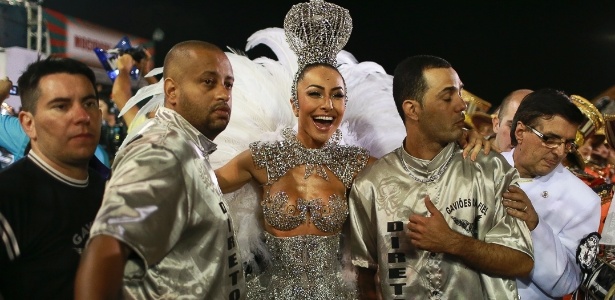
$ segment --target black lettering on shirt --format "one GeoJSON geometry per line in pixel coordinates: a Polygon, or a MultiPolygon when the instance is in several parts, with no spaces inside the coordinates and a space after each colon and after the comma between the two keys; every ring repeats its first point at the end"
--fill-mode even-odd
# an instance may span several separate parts
{"type": "Polygon", "coordinates": [[[236,300],[240,299],[241,294],[239,289],[236,289],[232,291],[231,292],[229,295],[229,300],[236,300]]]}
{"type": "Polygon", "coordinates": [[[482,203],[479,203],[478,207],[479,211],[483,214],[486,214],[488,209],[488,208],[485,204],[481,202],[482,203]]]}
{"type": "Polygon", "coordinates": [[[228,258],[228,265],[229,269],[237,265],[238,264],[237,257],[236,253],[232,253],[228,258]]]}
{"type": "Polygon", "coordinates": [[[229,232],[233,233],[233,229],[232,225],[231,220],[230,218],[227,218],[227,221],[229,232]]]}
{"type": "Polygon", "coordinates": [[[406,274],[405,273],[406,269],[404,268],[390,268],[389,271],[388,278],[391,279],[397,279],[406,278],[406,274]]]}
{"type": "Polygon", "coordinates": [[[393,249],[397,249],[400,248],[399,237],[393,236],[395,237],[391,237],[391,246],[393,249]]]}
{"type": "Polygon", "coordinates": [[[396,222],[387,222],[387,232],[403,231],[403,222],[399,221],[394,221],[396,222]]]}
{"type": "Polygon", "coordinates": [[[234,248],[236,244],[235,243],[234,236],[230,236],[229,238],[228,236],[227,242],[228,246],[228,250],[230,250],[234,248]]]}
{"type": "Polygon", "coordinates": [[[224,203],[223,202],[219,202],[219,205],[222,210],[222,212],[226,214],[227,212],[227,210],[224,203]]]}
{"type": "Polygon", "coordinates": [[[405,253],[400,253],[396,252],[394,253],[388,253],[388,263],[401,263],[406,262],[405,253]]]}
{"type": "Polygon", "coordinates": [[[480,213],[485,215],[487,212],[488,208],[484,203],[480,202],[475,198],[466,198],[468,199],[457,198],[459,199],[448,206],[447,206],[445,210],[448,214],[452,214],[455,211],[462,208],[474,207],[478,208],[477,209],[480,213]]]}
{"type": "Polygon", "coordinates": [[[393,287],[394,289],[394,294],[397,295],[402,295],[403,291],[402,292],[402,287],[406,285],[406,283],[390,283],[389,285],[393,287]]]}
{"type": "Polygon", "coordinates": [[[232,285],[236,285],[238,281],[238,277],[239,271],[236,271],[232,273],[228,276],[231,277],[232,283],[232,285]]]}

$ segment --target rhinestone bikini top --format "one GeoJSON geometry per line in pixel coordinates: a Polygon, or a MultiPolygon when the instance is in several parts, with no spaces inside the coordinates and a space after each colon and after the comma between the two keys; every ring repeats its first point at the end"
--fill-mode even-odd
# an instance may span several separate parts
{"type": "MultiPolygon", "coordinates": [[[[298,166],[305,165],[305,180],[314,173],[327,181],[328,179],[325,167],[329,169],[344,185],[348,189],[357,173],[365,167],[370,156],[366,149],[354,146],[340,145],[341,131],[337,131],[321,149],[306,149],[296,138],[296,134],[291,128],[287,128],[282,131],[284,139],[273,143],[256,142],[249,145],[256,168],[266,168],[268,179],[267,185],[271,185],[276,182],[290,170],[298,166]]],[[[295,205],[289,203],[289,197],[283,190],[273,195],[267,193],[261,203],[266,221],[277,230],[286,231],[296,228],[307,221],[309,211],[311,220],[318,229],[324,232],[334,232],[339,230],[343,224],[348,214],[348,205],[345,197],[335,194],[328,196],[328,203],[319,198],[307,200],[298,198],[295,205]]]]}

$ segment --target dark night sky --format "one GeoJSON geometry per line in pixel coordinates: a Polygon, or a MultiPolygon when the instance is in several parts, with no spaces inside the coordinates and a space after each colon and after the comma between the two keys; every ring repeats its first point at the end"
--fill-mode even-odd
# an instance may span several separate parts
{"type": "MultiPolygon", "coordinates": [[[[440,56],[450,61],[458,72],[467,89],[496,106],[506,94],[515,89],[551,87],[592,99],[615,83],[615,1],[412,1],[406,0],[358,1],[341,0],[333,2],[350,10],[354,26],[353,33],[345,49],[354,54],[359,61],[376,61],[392,74],[396,64],[405,57],[417,54],[430,54],[440,56]]],[[[94,1],[44,0],[42,6],[104,26],[150,39],[155,28],[161,28],[165,34],[164,40],[156,44],[158,67],[164,54],[177,42],[189,39],[205,40],[223,47],[244,48],[246,40],[254,31],[269,27],[282,27],[285,14],[296,1],[228,1],[108,0],[94,1]]],[[[247,53],[252,58],[269,54],[263,46],[247,53]]]]}

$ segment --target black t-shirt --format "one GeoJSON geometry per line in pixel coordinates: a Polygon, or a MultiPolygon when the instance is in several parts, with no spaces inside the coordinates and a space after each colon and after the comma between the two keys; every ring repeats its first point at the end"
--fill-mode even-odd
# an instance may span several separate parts
{"type": "Polygon", "coordinates": [[[0,172],[0,293],[6,300],[15,299],[72,299],[75,275],[79,262],[81,253],[89,236],[89,229],[101,204],[104,191],[104,181],[98,173],[90,168],[88,182],[81,182],[68,179],[41,163],[39,159],[30,155],[0,172]]]}

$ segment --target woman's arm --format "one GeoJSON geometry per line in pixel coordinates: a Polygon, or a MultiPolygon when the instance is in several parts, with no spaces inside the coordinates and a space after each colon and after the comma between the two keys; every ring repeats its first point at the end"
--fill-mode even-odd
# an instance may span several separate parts
{"type": "Polygon", "coordinates": [[[246,150],[241,153],[232,159],[226,164],[215,171],[219,185],[223,193],[230,193],[240,188],[254,178],[256,170],[250,150],[246,150]]]}

